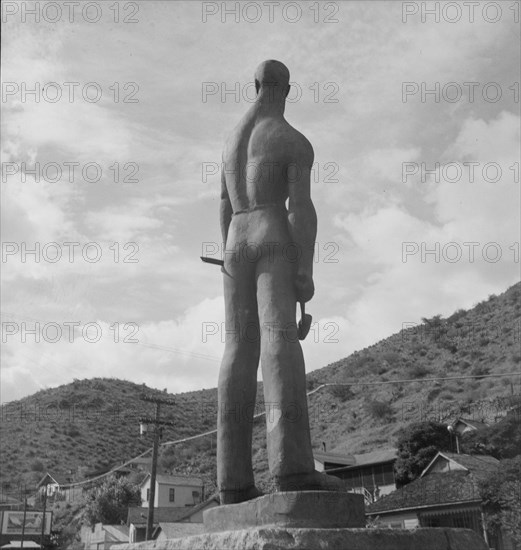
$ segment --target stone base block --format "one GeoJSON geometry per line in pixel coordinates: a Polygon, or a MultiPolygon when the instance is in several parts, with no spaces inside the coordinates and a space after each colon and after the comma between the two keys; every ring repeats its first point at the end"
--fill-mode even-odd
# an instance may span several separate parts
{"type": "Polygon", "coordinates": [[[118,550],[488,550],[488,547],[480,536],[473,531],[466,529],[434,528],[422,528],[414,530],[382,529],[349,529],[263,528],[228,531],[216,533],[210,533],[160,542],[151,541],[135,544],[118,545],[118,550]]]}
{"type": "Polygon", "coordinates": [[[364,500],[362,495],[352,493],[324,491],[301,491],[297,492],[284,492],[272,493],[240,504],[224,505],[203,512],[205,531],[214,532],[237,530],[265,526],[291,528],[346,528],[365,527],[364,500]]]}

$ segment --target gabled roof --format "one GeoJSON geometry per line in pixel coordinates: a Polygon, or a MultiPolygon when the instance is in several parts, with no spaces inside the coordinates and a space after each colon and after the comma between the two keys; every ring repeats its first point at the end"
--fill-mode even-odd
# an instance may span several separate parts
{"type": "Polygon", "coordinates": [[[446,460],[460,465],[468,471],[472,472],[476,476],[481,477],[488,472],[496,468],[500,461],[491,456],[485,455],[475,455],[459,454],[447,452],[438,452],[421,474],[420,478],[428,475],[434,464],[441,460],[446,460]]]}
{"type": "MultiPolygon", "coordinates": [[[[187,476],[179,474],[170,475],[166,475],[158,474],[156,477],[156,483],[160,484],[175,485],[187,485],[201,487],[203,486],[203,481],[201,478],[194,476],[187,476]]],[[[140,487],[144,485],[150,478],[152,474],[147,474],[146,476],[140,484],[140,487]]]]}
{"type": "Polygon", "coordinates": [[[407,485],[388,494],[368,506],[365,512],[369,515],[374,515],[402,510],[445,506],[458,503],[480,502],[481,500],[476,479],[471,473],[459,470],[446,473],[434,473],[417,479],[407,485]]]}
{"type": "Polygon", "coordinates": [[[50,481],[59,485],[66,485],[70,483],[70,482],[64,475],[60,474],[52,474],[48,472],[47,472],[37,485],[37,489],[38,488],[42,486],[50,483],[45,483],[45,482],[48,478],[50,481]]]}

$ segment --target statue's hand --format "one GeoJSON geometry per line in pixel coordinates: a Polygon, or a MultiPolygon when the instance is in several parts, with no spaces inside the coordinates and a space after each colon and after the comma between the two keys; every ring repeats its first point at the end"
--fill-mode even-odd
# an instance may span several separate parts
{"type": "Polygon", "coordinates": [[[298,270],[295,283],[296,291],[296,297],[298,302],[307,302],[311,300],[314,294],[314,285],[312,277],[309,272],[302,270],[298,270]]]}

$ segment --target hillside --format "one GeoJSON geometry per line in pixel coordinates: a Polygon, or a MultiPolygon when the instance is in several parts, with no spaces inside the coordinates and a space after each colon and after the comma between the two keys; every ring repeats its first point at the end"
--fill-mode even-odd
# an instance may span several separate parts
{"type": "MultiPolygon", "coordinates": [[[[308,374],[308,388],[311,392],[322,384],[353,384],[321,388],[309,396],[313,447],[319,449],[325,443],[328,450],[362,452],[393,445],[396,432],[405,424],[427,418],[447,419],[462,411],[465,417],[482,418],[491,423],[520,393],[520,376],[431,381],[427,379],[520,372],[521,282],[499,296],[492,296],[468,311],[458,311],[446,319],[434,317],[418,327],[412,327],[339,361],[308,374]],[[381,383],[407,379],[413,382],[381,383]]],[[[2,466],[0,476],[4,494],[19,495],[21,485],[31,493],[46,471],[82,479],[86,473],[122,463],[150,448],[152,439],[139,437],[139,417],[153,413],[153,405],[139,400],[142,392],[172,399],[175,405],[162,407],[162,417],[174,421],[174,426],[165,428],[163,442],[192,436],[216,428],[216,389],[172,395],[124,380],[105,379],[82,380],[46,390],[3,406],[0,428],[2,466]]],[[[215,487],[215,434],[194,441],[163,448],[160,463],[161,470],[203,474],[209,491],[215,487]]],[[[266,488],[268,483],[264,422],[262,418],[255,422],[253,449],[255,467],[260,484],[266,488]]]]}

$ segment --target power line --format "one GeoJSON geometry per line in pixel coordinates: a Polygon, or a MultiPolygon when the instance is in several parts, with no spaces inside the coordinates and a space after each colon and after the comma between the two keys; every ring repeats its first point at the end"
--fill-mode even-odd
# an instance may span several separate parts
{"type": "Polygon", "coordinates": [[[474,375],[470,375],[447,377],[418,378],[414,379],[404,379],[373,382],[369,382],[327,383],[317,382],[321,385],[316,389],[313,392],[323,387],[332,386],[356,386],[354,385],[366,386],[390,384],[424,382],[428,381],[449,380],[470,379],[474,378],[478,379],[496,377],[517,376],[521,376],[521,372],[515,373],[490,374],[474,375]]]}

